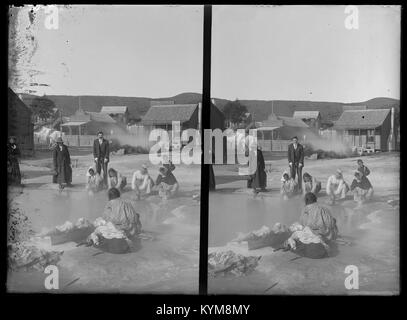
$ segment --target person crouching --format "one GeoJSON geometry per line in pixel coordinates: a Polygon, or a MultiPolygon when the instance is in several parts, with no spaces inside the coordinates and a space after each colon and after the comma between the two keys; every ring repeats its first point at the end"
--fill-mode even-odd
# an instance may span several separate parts
{"type": "Polygon", "coordinates": [[[371,200],[371,199],[373,195],[373,188],[368,178],[360,172],[356,171],[354,175],[354,179],[351,185],[350,189],[352,192],[354,196],[354,200],[359,203],[361,204],[367,201],[371,200]]]}
{"type": "Polygon", "coordinates": [[[308,173],[307,172],[303,174],[303,186],[304,184],[303,191],[304,196],[306,193],[311,192],[316,195],[318,194],[321,189],[321,182],[316,180],[315,178],[308,173]]]}
{"type": "Polygon", "coordinates": [[[141,170],[138,170],[134,172],[132,180],[132,190],[135,192],[137,200],[139,200],[142,194],[148,195],[151,194],[152,189],[154,185],[154,181],[153,180],[150,176],[146,165],[143,164],[141,170]]]}
{"type": "Polygon", "coordinates": [[[284,172],[282,177],[281,180],[282,184],[281,185],[280,194],[283,199],[286,200],[292,197],[296,194],[298,186],[297,182],[292,178],[290,178],[289,174],[286,172],[284,172]]]}
{"type": "Polygon", "coordinates": [[[118,188],[122,192],[127,183],[127,181],[126,177],[122,175],[116,170],[112,168],[109,168],[108,171],[108,175],[107,179],[108,189],[114,188],[118,188]]]}
{"type": "Polygon", "coordinates": [[[94,170],[93,167],[90,167],[87,172],[86,175],[86,190],[91,194],[95,193],[99,191],[103,188],[103,177],[94,170]]]}
{"type": "Polygon", "coordinates": [[[326,192],[327,194],[330,198],[332,204],[333,204],[338,200],[342,200],[346,198],[346,195],[349,190],[349,186],[348,185],[344,180],[343,176],[342,171],[338,169],[336,173],[336,174],[330,176],[328,179],[326,187],[326,192]]]}
{"type": "Polygon", "coordinates": [[[165,167],[160,167],[159,170],[159,174],[157,178],[156,183],[160,197],[165,200],[171,197],[175,196],[179,188],[179,185],[175,177],[170,170],[169,170],[165,167]]]}
{"type": "Polygon", "coordinates": [[[142,230],[142,225],[140,221],[140,216],[136,211],[130,201],[122,199],[120,196],[120,191],[116,188],[110,188],[108,191],[108,203],[106,204],[102,218],[98,218],[98,224],[96,230],[89,236],[88,241],[94,244],[97,248],[110,253],[126,253],[135,249],[136,245],[139,241],[138,236],[142,230]]]}

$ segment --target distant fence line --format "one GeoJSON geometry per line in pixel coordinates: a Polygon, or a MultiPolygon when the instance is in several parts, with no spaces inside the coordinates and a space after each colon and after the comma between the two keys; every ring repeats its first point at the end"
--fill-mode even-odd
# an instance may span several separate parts
{"type": "Polygon", "coordinates": [[[289,140],[265,140],[259,139],[258,138],[257,143],[262,149],[262,151],[288,151],[288,145],[292,142],[289,140]]]}
{"type": "MultiPolygon", "coordinates": [[[[151,129],[141,126],[129,126],[126,133],[121,133],[110,135],[105,135],[105,138],[109,140],[116,139],[122,145],[130,145],[136,147],[148,148],[153,144],[149,140],[151,129]]],[[[89,147],[93,146],[93,143],[96,138],[96,135],[70,135],[62,132],[62,136],[64,143],[68,146],[89,147]]],[[[34,139],[35,146],[37,149],[48,148],[53,141],[49,137],[45,139],[41,139],[38,137],[34,139]]]]}

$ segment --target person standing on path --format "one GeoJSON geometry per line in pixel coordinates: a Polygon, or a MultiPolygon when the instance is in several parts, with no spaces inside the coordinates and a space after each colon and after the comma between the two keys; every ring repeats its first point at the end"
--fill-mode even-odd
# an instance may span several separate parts
{"type": "Polygon", "coordinates": [[[56,140],[57,145],[54,147],[53,154],[53,165],[55,174],[53,180],[54,183],[58,183],[61,191],[64,187],[64,183],[69,187],[71,186],[72,178],[72,172],[70,155],[67,146],[63,142],[62,138],[58,137],[56,140]]]}
{"type": "Polygon", "coordinates": [[[93,149],[94,160],[96,164],[96,170],[99,175],[101,174],[101,170],[103,170],[103,182],[105,187],[107,187],[107,177],[109,157],[109,142],[103,137],[103,133],[104,132],[100,131],[97,136],[97,139],[94,140],[93,149]]]}
{"type": "Polygon", "coordinates": [[[295,179],[297,174],[298,178],[298,191],[302,193],[302,170],[304,166],[304,150],[302,145],[298,143],[298,139],[296,136],[292,138],[292,142],[288,147],[288,159],[290,170],[291,178],[295,179]]]}

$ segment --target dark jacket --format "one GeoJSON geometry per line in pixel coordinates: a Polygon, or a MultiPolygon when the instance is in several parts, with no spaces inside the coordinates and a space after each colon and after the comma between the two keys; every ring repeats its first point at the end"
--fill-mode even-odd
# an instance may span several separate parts
{"type": "Polygon", "coordinates": [[[108,140],[104,139],[103,140],[102,144],[99,144],[99,140],[97,139],[94,140],[93,148],[93,152],[94,158],[98,158],[98,161],[103,161],[101,160],[107,159],[109,162],[109,153],[110,155],[109,148],[109,144],[108,140]]]}
{"type": "Polygon", "coordinates": [[[297,165],[301,163],[303,166],[304,164],[304,152],[303,147],[302,145],[298,143],[297,145],[297,149],[294,149],[294,147],[292,143],[288,146],[288,160],[289,164],[290,162],[294,164],[292,165],[297,165]]]}
{"type": "Polygon", "coordinates": [[[356,179],[354,179],[352,183],[350,188],[352,191],[357,187],[358,187],[364,190],[368,190],[373,187],[372,186],[369,180],[364,176],[363,175],[360,181],[359,181],[356,179]]]}
{"type": "Polygon", "coordinates": [[[72,183],[72,172],[70,155],[68,149],[66,145],[62,145],[62,151],[58,145],[55,145],[53,152],[53,164],[56,174],[53,178],[53,183],[72,183]]]}
{"type": "Polygon", "coordinates": [[[363,165],[362,167],[358,167],[358,169],[357,169],[362,175],[366,177],[367,176],[370,174],[370,170],[365,166],[363,165]]]}

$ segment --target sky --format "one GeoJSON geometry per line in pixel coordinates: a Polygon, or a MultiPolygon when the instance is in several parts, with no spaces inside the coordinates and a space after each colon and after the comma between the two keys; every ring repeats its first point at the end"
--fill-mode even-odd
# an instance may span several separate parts
{"type": "Polygon", "coordinates": [[[26,37],[33,35],[35,40],[27,54],[19,60],[21,70],[30,68],[40,71],[25,82],[34,83],[43,83],[50,86],[15,88],[19,91],[35,90],[39,94],[96,95],[106,95],[152,97],[168,97],[184,92],[202,92],[203,39],[203,6],[58,6],[58,29],[46,29],[46,20],[50,13],[45,11],[44,7],[36,11],[34,23],[30,24],[27,13],[32,7],[20,8],[18,15],[19,23],[18,32],[21,40],[27,44],[26,37]]]}
{"type": "MultiPolygon", "coordinates": [[[[354,102],[364,101],[376,97],[399,98],[400,66],[400,8],[387,6],[358,6],[358,29],[347,30],[344,21],[350,13],[345,13],[345,6],[213,6],[211,92],[213,97],[230,99],[287,100],[300,100],[354,102]]],[[[47,29],[44,22],[48,16],[44,7],[37,7],[34,21],[31,25],[27,14],[32,7],[19,8],[18,31],[21,47],[26,47],[16,66],[22,77],[26,77],[25,85],[14,89],[18,92],[34,90],[36,94],[101,95],[133,96],[154,98],[169,97],[184,92],[202,92],[203,6],[83,6],[58,6],[58,29],[47,29]],[[49,86],[30,86],[30,83],[43,83],[49,86]]]]}
{"type": "Polygon", "coordinates": [[[376,97],[389,97],[399,99],[400,91],[400,7],[378,6],[358,6],[359,29],[348,30],[345,26],[346,15],[344,6],[216,6],[213,8],[212,47],[212,63],[211,92],[214,97],[231,99],[284,100],[300,100],[354,102],[364,101],[376,97]]]}

